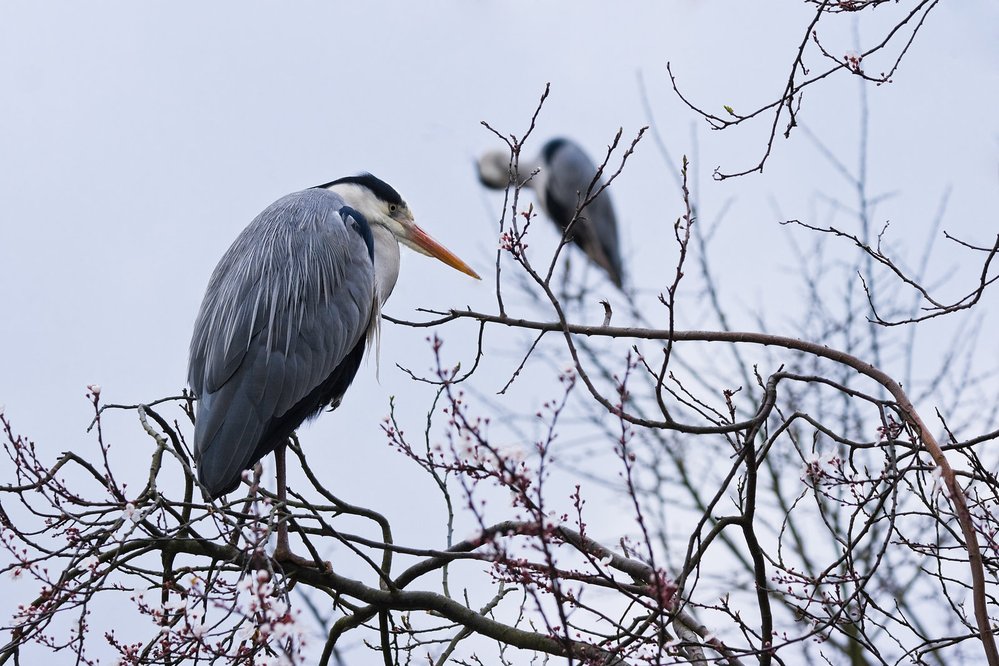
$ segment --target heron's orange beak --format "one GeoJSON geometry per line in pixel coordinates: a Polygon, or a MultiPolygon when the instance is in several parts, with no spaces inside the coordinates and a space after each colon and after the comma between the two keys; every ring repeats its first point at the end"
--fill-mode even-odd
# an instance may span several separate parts
{"type": "Polygon", "coordinates": [[[404,240],[410,247],[422,253],[436,258],[451,267],[476,279],[481,279],[477,273],[463,261],[450,251],[435,240],[413,222],[405,226],[409,236],[404,240]]]}

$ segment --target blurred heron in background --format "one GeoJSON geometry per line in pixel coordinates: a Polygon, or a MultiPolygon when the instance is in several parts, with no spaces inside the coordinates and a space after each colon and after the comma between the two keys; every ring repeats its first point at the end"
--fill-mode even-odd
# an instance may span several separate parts
{"type": "MultiPolygon", "coordinates": [[[[195,325],[190,352],[188,381],[198,399],[194,441],[198,478],[213,500],[237,487],[244,471],[272,451],[276,451],[278,501],[286,500],[285,446],[289,436],[305,420],[318,415],[326,405],[336,406],[355,377],[366,347],[378,334],[381,308],[393,289],[399,273],[401,243],[478,279],[477,273],[418,227],[408,206],[391,186],[369,174],[344,178],[280,198],[259,214],[237,238],[212,273],[195,325]]],[[[276,556],[290,557],[286,526],[280,523],[276,556]]]]}
{"type": "MultiPolygon", "coordinates": [[[[598,169],[579,145],[565,138],[554,138],[543,146],[538,160],[530,161],[520,158],[518,179],[534,190],[541,208],[563,233],[577,215],[577,210],[585,201],[588,193],[596,193],[603,184],[598,178],[594,184],[598,169]],[[529,177],[536,170],[534,177],[529,177]]],[[[623,278],[616,218],[608,192],[604,191],[581,209],[569,233],[569,239],[579,246],[591,261],[604,270],[615,286],[622,288],[623,278]]],[[[493,189],[505,189],[510,183],[510,151],[496,150],[483,154],[478,161],[478,173],[481,183],[493,189]]]]}

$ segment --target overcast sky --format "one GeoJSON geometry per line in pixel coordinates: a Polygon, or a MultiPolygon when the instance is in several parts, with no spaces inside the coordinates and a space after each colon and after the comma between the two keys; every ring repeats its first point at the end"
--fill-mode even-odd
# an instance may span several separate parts
{"type": "MultiPolygon", "coordinates": [[[[191,328],[210,272],[231,241],[258,211],[285,193],[367,169],[395,186],[408,201],[421,225],[485,276],[493,263],[500,198],[482,194],[471,167],[475,154],[496,144],[480,120],[508,133],[524,130],[546,81],[552,95],[541,116],[537,138],[570,135],[597,155],[621,126],[629,137],[652,119],[676,156],[692,152],[692,128],[698,128],[700,196],[706,215],[732,196],[738,202],[713,250],[737,325],[752,329],[757,306],[778,324],[796,304],[771,288],[775,272],[794,263],[770,200],[778,200],[783,216],[811,219],[817,192],[848,197],[849,190],[800,132],[778,144],[764,174],[716,184],[708,176],[714,168],[743,169],[758,160],[768,123],[724,133],[710,132],[674,97],[664,67],[669,60],[689,98],[719,113],[724,103],[742,112],[778,94],[810,10],[787,2],[361,2],[345,3],[5,2],[0,6],[0,401],[18,431],[33,438],[46,456],[93,446],[83,432],[90,418],[85,386],[99,382],[108,401],[134,403],[175,394],[184,386],[191,328]],[[654,118],[642,107],[639,75],[645,82],[654,118]]],[[[878,214],[916,252],[944,190],[952,188],[945,229],[983,243],[997,232],[999,133],[999,7],[993,2],[968,0],[936,8],[891,84],[871,90],[871,180],[875,190],[899,192],[878,214]]],[[[306,437],[344,443],[336,466],[371,465],[391,475],[396,464],[378,428],[390,396],[409,390],[395,363],[428,367],[425,332],[385,325],[379,382],[368,363],[347,397],[349,412],[325,416],[306,437]]],[[[614,190],[632,282],[653,291],[666,283],[669,225],[683,210],[661,155],[651,140],[643,143],[614,190]]],[[[492,309],[493,290],[423,257],[407,255],[387,313],[412,318],[415,307],[492,309]]],[[[851,165],[856,162],[857,84],[842,75],[806,94],[801,119],[851,165]]],[[[145,446],[128,415],[111,427],[122,446],[145,446]]],[[[332,481],[346,496],[363,491],[368,478],[346,472],[332,481]]],[[[846,20],[824,43],[838,53],[853,49],[846,20]]],[[[879,34],[873,24],[860,30],[865,46],[879,34]]],[[[958,260],[943,258],[941,274],[958,260]]],[[[997,353],[994,334],[984,351],[997,353]]]]}

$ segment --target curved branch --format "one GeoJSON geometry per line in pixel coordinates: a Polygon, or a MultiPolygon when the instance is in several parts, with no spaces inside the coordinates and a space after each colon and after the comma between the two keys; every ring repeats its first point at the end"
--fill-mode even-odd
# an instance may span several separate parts
{"type": "MultiPolygon", "coordinates": [[[[778,347],[802,352],[847,366],[878,383],[894,398],[900,412],[918,434],[925,448],[938,468],[947,487],[961,528],[969,558],[976,623],[990,666],[999,666],[999,653],[989,619],[985,590],[985,575],[981,551],[965,493],[940,445],[917,411],[904,390],[891,376],[873,365],[850,354],[823,345],[789,337],[762,333],[730,331],[675,331],[626,327],[590,326],[534,321],[476,312],[451,310],[449,316],[454,319],[469,318],[510,327],[542,331],[561,331],[567,336],[572,334],[616,338],[630,338],[678,342],[687,341],[742,343],[778,347]]],[[[612,413],[628,419],[623,412],[591,389],[595,397],[612,413]]],[[[675,428],[675,424],[663,422],[654,426],[668,429],[675,428]]],[[[643,419],[635,419],[643,425],[651,425],[643,419]]]]}

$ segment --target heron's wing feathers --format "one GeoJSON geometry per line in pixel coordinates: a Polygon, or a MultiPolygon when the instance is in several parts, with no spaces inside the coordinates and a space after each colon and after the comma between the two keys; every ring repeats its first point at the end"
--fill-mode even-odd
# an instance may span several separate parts
{"type": "Polygon", "coordinates": [[[199,399],[194,448],[202,481],[217,496],[239,482],[239,474],[280,443],[301,420],[314,413],[335,396],[325,393],[345,390],[357,368],[367,330],[373,316],[374,272],[370,252],[352,217],[337,212],[344,206],[342,198],[326,190],[307,190],[280,199],[260,214],[241,234],[221,260],[210,281],[196,324],[191,349],[189,381],[199,399]]]}
{"type": "MultiPolygon", "coordinates": [[[[579,205],[583,203],[597,170],[596,166],[579,146],[569,141],[562,140],[549,156],[548,165],[549,172],[545,182],[545,208],[563,230],[569,225],[579,205]]],[[[617,286],[621,286],[622,269],[618,244],[617,222],[609,192],[605,190],[588,204],[573,227],[573,239],[595,263],[604,268],[617,286]]],[[[593,187],[591,194],[596,193],[603,184],[599,180],[593,187]]]]}

